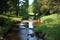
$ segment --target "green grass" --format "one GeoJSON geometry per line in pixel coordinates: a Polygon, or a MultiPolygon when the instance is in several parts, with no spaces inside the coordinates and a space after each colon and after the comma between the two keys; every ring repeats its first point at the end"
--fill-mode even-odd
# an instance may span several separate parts
{"type": "Polygon", "coordinates": [[[58,17],[57,19],[57,14],[54,14],[50,15],[41,17],[41,20],[46,23],[39,26],[36,26],[35,29],[36,32],[40,32],[41,31],[46,33],[46,40],[56,40],[60,39],[60,19],[58,17]]]}
{"type": "Polygon", "coordinates": [[[41,31],[46,33],[46,40],[54,40],[60,38],[60,25],[50,25],[42,24],[44,25],[37,26],[35,27],[35,31],[38,32],[40,32],[41,31]],[[52,26],[52,27],[51,28],[51,26],[52,26]]]}
{"type": "Polygon", "coordinates": [[[59,16],[57,19],[57,14],[54,14],[50,15],[41,17],[41,20],[46,23],[53,24],[60,24],[60,21],[59,16]]]}
{"type": "Polygon", "coordinates": [[[39,19],[44,20],[50,18],[57,20],[57,14],[51,14],[53,15],[44,16],[39,19]]]}

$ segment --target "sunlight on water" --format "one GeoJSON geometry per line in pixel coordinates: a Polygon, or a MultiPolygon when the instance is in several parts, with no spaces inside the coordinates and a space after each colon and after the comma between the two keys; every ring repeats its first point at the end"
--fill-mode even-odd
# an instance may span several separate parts
{"type": "Polygon", "coordinates": [[[29,21],[29,28],[33,28],[33,22],[29,21]]]}
{"type": "Polygon", "coordinates": [[[37,40],[34,30],[32,30],[34,26],[33,27],[33,22],[31,21],[22,21],[24,22],[28,22],[29,23],[28,26],[30,27],[26,28],[25,24],[21,23],[19,27],[20,29],[19,30],[19,34],[21,38],[21,40],[37,40]],[[31,29],[30,30],[30,28],[31,28],[31,29]],[[32,37],[32,35],[33,35],[33,36],[32,37]]]}

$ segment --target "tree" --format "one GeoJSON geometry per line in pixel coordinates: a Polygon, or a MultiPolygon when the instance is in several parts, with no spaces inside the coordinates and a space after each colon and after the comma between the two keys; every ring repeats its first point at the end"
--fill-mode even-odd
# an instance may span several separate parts
{"type": "Polygon", "coordinates": [[[38,18],[36,19],[40,18],[41,14],[42,15],[40,8],[41,8],[41,4],[40,6],[38,2],[37,1],[37,0],[36,0],[33,2],[34,10],[33,8],[34,12],[33,10],[35,16],[34,19],[35,19],[38,18]]]}
{"type": "Polygon", "coordinates": [[[24,19],[28,19],[29,15],[28,14],[28,7],[29,3],[28,5],[28,0],[22,0],[24,1],[20,1],[19,11],[20,10],[19,12],[20,16],[24,19]]]}
{"type": "Polygon", "coordinates": [[[59,1],[60,3],[60,0],[35,0],[34,3],[34,8],[35,6],[34,11],[35,14],[38,13],[38,16],[49,15],[53,13],[58,13],[57,9],[58,10],[59,9],[60,10],[58,6],[59,3],[60,5],[59,1]]]}
{"type": "Polygon", "coordinates": [[[1,15],[4,11],[6,13],[8,11],[9,7],[8,3],[7,5],[8,0],[0,0],[0,13],[1,15]]]}

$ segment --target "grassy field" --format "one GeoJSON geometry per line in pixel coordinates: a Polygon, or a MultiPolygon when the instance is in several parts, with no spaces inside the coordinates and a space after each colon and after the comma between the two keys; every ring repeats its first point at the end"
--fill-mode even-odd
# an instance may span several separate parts
{"type": "Polygon", "coordinates": [[[46,33],[46,40],[60,40],[60,19],[57,18],[57,14],[54,14],[50,15],[41,17],[41,21],[42,19],[45,23],[46,21],[46,23],[39,26],[36,26],[35,29],[36,32],[40,32],[41,31],[46,33]]]}
{"type": "Polygon", "coordinates": [[[44,20],[50,18],[57,20],[57,14],[51,14],[53,15],[44,16],[39,19],[44,20]]]}
{"type": "Polygon", "coordinates": [[[60,17],[59,19],[60,16],[56,14],[51,14],[53,15],[44,16],[40,18],[41,20],[50,24],[60,24],[60,17]]]}

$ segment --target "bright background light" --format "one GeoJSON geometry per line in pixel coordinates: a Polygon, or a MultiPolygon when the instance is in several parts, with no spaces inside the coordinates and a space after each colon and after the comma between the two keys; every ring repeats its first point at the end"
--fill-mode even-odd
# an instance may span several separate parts
{"type": "Polygon", "coordinates": [[[29,5],[31,5],[32,4],[34,0],[29,0],[29,5]]]}

